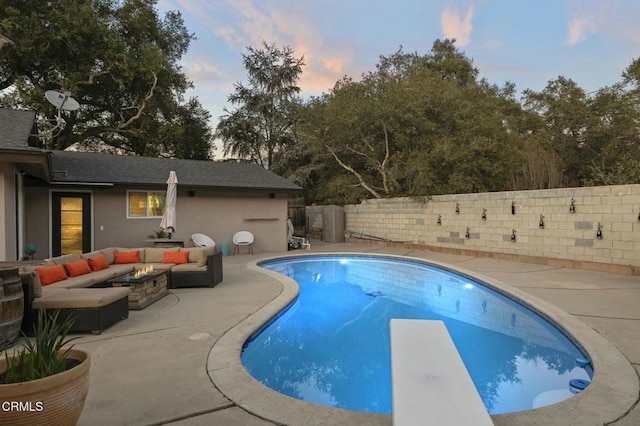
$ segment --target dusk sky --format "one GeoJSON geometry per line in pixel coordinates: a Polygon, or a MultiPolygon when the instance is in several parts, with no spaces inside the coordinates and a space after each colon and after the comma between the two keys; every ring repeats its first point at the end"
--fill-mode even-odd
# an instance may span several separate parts
{"type": "Polygon", "coordinates": [[[303,98],[327,92],[344,74],[358,79],[363,73],[374,70],[380,55],[390,56],[402,46],[405,52],[428,53],[436,39],[455,38],[457,47],[473,60],[481,76],[499,85],[511,80],[519,92],[525,89],[542,90],[550,80],[563,76],[571,79],[588,92],[619,82],[623,71],[634,58],[640,57],[640,1],[634,0],[344,0],[160,0],[158,6],[160,13],[170,10],[180,10],[188,30],[197,36],[181,65],[196,87],[188,96],[196,96],[212,114],[212,127],[216,125],[235,83],[247,80],[242,58],[247,46],[259,47],[262,40],[279,46],[288,45],[294,49],[296,58],[304,55],[305,65],[300,83],[303,98]]]}

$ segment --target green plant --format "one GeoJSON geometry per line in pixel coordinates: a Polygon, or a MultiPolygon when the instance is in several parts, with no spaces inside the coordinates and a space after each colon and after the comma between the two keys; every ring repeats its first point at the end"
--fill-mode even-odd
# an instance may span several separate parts
{"type": "Polygon", "coordinates": [[[161,229],[157,231],[151,231],[154,233],[149,235],[149,238],[167,238],[168,234],[163,230],[161,229]]]}
{"type": "Polygon", "coordinates": [[[65,339],[75,320],[70,317],[58,323],[59,309],[52,314],[48,314],[45,310],[39,310],[37,323],[34,327],[34,339],[27,339],[24,346],[14,358],[5,353],[7,368],[5,375],[5,383],[11,383],[24,382],[46,377],[63,372],[67,369],[67,355],[73,344],[64,351],[61,348],[77,338],[65,339]]]}

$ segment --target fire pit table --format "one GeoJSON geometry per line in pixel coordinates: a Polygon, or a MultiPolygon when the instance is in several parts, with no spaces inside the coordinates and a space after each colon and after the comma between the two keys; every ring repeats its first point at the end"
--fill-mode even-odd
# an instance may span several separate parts
{"type": "Polygon", "coordinates": [[[132,292],[129,294],[128,303],[129,310],[141,310],[165,296],[169,293],[168,288],[168,271],[160,270],[153,270],[153,271],[137,275],[132,273],[120,276],[107,281],[108,285],[114,287],[129,287],[132,292]]]}

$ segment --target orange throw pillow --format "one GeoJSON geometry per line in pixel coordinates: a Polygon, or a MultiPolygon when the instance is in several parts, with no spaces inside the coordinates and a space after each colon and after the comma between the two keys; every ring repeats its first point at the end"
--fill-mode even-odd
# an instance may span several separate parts
{"type": "Polygon", "coordinates": [[[42,287],[56,282],[62,281],[68,279],[63,265],[55,265],[51,266],[37,268],[36,271],[38,273],[42,287]]]}
{"type": "Polygon", "coordinates": [[[65,263],[64,262],[64,266],[67,272],[69,277],[74,277],[90,273],[91,269],[89,265],[85,259],[81,259],[73,262],[65,263]]]}
{"type": "Polygon", "coordinates": [[[189,252],[172,252],[166,251],[165,253],[164,251],[163,263],[185,264],[188,263],[188,258],[189,252]]]}
{"type": "Polygon", "coordinates": [[[109,264],[107,259],[106,258],[103,254],[93,257],[87,259],[89,265],[92,271],[97,271],[109,268],[109,264]]]}
{"type": "Polygon", "coordinates": [[[114,264],[119,264],[140,263],[141,261],[139,255],[139,250],[124,252],[114,252],[115,258],[114,264]]]}

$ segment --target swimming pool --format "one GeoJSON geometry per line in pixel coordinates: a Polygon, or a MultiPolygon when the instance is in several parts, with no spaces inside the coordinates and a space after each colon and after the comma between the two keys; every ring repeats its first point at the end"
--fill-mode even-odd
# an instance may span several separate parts
{"type": "Polygon", "coordinates": [[[315,256],[264,262],[261,266],[291,277],[300,284],[300,297],[287,310],[246,344],[242,354],[242,363],[252,376],[270,388],[295,398],[328,406],[379,413],[391,413],[391,383],[388,322],[390,318],[412,318],[439,319],[444,321],[489,412],[493,414],[525,410],[550,404],[570,397],[569,381],[573,379],[590,380],[590,372],[578,366],[575,360],[586,357],[567,337],[541,317],[510,299],[467,278],[421,262],[386,258],[355,256],[315,256]]]}

